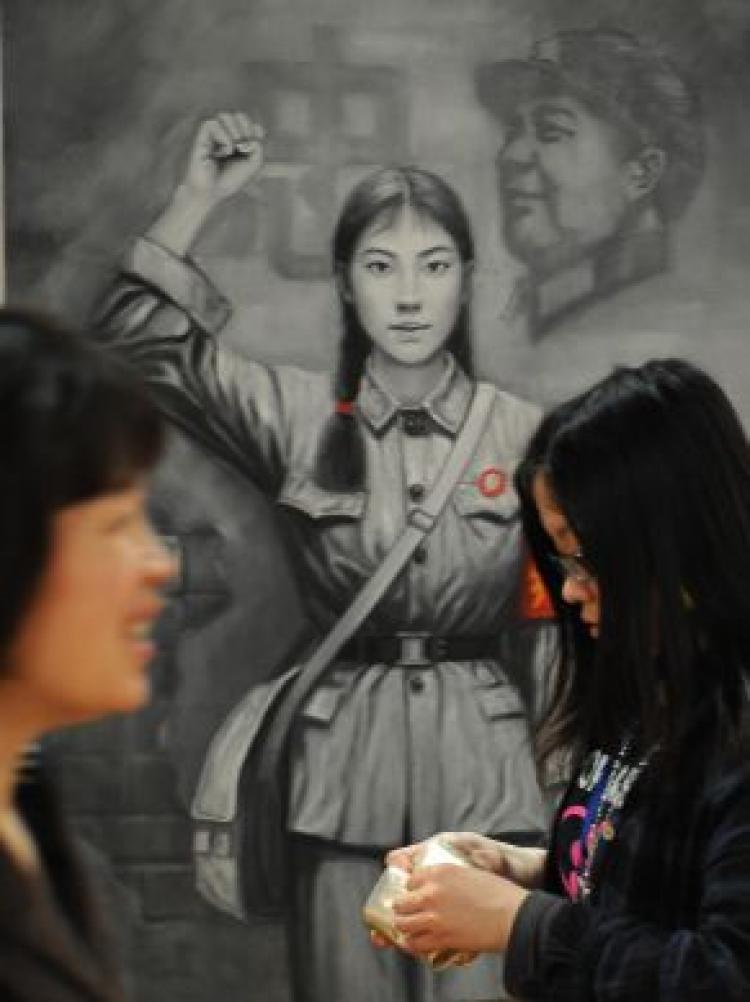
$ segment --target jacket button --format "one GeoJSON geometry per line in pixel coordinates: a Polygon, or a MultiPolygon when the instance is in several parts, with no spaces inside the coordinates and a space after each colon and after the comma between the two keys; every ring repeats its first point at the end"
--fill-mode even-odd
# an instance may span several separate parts
{"type": "Polygon", "coordinates": [[[410,690],[414,693],[419,693],[423,691],[425,686],[424,681],[422,677],[418,675],[413,675],[409,680],[409,684],[410,690]]]}
{"type": "Polygon", "coordinates": [[[427,549],[424,544],[420,544],[414,552],[413,557],[414,562],[418,564],[424,564],[427,559],[427,549]]]}
{"type": "Polygon", "coordinates": [[[417,503],[424,499],[425,493],[425,487],[421,484],[416,483],[409,486],[408,490],[408,494],[411,501],[417,503]]]}

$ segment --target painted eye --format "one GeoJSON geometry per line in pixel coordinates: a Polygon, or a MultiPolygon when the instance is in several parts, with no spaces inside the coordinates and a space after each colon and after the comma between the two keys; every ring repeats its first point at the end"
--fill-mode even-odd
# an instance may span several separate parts
{"type": "Polygon", "coordinates": [[[365,268],[370,274],[382,275],[388,273],[391,269],[390,263],[384,260],[377,259],[373,259],[365,262],[365,268]]]}
{"type": "Polygon", "coordinates": [[[435,275],[442,274],[448,271],[452,266],[452,262],[445,260],[436,259],[428,262],[426,266],[428,273],[435,275]]]}
{"type": "Polygon", "coordinates": [[[537,136],[540,142],[547,143],[554,143],[564,139],[570,138],[575,134],[572,130],[550,123],[545,123],[544,125],[540,125],[537,130],[537,136]]]}

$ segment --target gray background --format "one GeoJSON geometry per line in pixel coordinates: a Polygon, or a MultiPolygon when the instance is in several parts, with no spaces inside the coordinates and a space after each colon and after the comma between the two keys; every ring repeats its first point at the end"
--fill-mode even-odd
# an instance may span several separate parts
{"type": "MultiPolygon", "coordinates": [[[[493,163],[500,130],[474,98],[473,75],[477,63],[526,53],[532,40],[566,26],[615,25],[660,42],[694,77],[704,96],[711,158],[700,193],[674,231],[674,263],[648,353],[678,351],[705,365],[725,385],[747,423],[750,418],[747,263],[750,258],[750,5],[741,0],[181,0],[11,0],[5,4],[5,172],[9,300],[52,307],[77,323],[86,317],[125,246],[147,226],[170,192],[197,121],[218,108],[244,108],[263,119],[270,135],[268,181],[218,214],[200,240],[197,255],[237,307],[226,338],[255,358],[327,368],[335,355],[336,305],[327,271],[326,242],[341,195],[361,172],[377,162],[406,159],[442,172],[462,193],[475,226],[479,256],[474,313],[480,374],[543,403],[562,397],[634,353],[623,332],[627,316],[572,342],[555,341],[554,331],[536,344],[506,318],[508,301],[520,268],[502,248],[493,163]]],[[[186,567],[171,610],[163,626],[164,652],[154,670],[154,704],[142,715],[83,728],[56,739],[76,820],[102,857],[120,913],[134,985],[140,1000],[285,999],[286,985],[279,929],[261,922],[249,929],[202,906],[192,890],[185,805],[208,733],[250,681],[273,672],[303,622],[301,601],[270,509],[256,492],[177,436],[157,483],[155,517],[182,542],[186,567]]]]}

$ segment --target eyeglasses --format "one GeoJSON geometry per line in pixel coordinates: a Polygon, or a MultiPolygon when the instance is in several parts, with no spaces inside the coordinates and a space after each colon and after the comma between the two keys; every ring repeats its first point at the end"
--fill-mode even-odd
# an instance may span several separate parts
{"type": "Polygon", "coordinates": [[[548,555],[550,560],[557,568],[564,579],[570,579],[579,585],[590,586],[596,582],[596,575],[583,554],[579,552],[572,555],[564,555],[551,551],[548,555]]]}

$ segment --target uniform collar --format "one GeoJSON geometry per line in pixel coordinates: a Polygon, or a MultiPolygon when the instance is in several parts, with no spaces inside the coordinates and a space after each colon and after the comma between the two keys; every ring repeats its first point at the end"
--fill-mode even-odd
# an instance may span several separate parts
{"type": "MultiPolygon", "coordinates": [[[[425,410],[439,427],[454,437],[462,425],[473,395],[473,384],[449,352],[444,355],[446,362],[445,371],[432,391],[419,404],[407,409],[421,408],[425,410]]],[[[393,420],[402,407],[377,380],[372,370],[371,360],[367,358],[357,399],[358,411],[375,433],[381,433],[393,420]]]]}
{"type": "Polygon", "coordinates": [[[533,332],[537,337],[546,334],[563,317],[597,300],[606,298],[623,288],[663,272],[668,267],[668,250],[667,235],[663,225],[653,224],[619,236],[595,257],[583,261],[538,281],[532,276],[521,276],[513,291],[510,309],[529,315],[533,332]]]}

